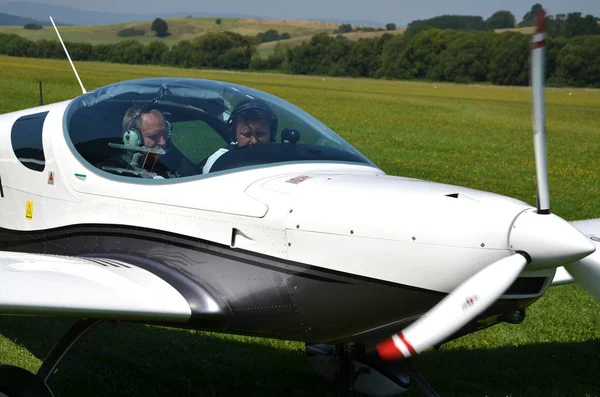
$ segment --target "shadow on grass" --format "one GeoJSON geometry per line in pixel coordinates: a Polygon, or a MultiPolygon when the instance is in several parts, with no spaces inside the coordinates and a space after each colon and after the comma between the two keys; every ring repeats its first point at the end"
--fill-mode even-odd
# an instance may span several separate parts
{"type": "MultiPolygon", "coordinates": [[[[508,347],[491,350],[453,350],[430,352],[415,358],[412,364],[428,381],[433,388],[442,396],[497,396],[501,397],[566,396],[572,397],[581,396],[600,396],[599,366],[600,362],[600,340],[592,340],[587,342],[534,344],[517,347],[508,347]]],[[[421,395],[410,393],[411,396],[421,395]]]]}
{"type": "MultiPolygon", "coordinates": [[[[49,383],[56,396],[62,397],[83,396],[227,396],[343,396],[315,374],[307,362],[302,344],[267,340],[125,323],[102,323],[87,334],[67,355],[49,383]]],[[[74,322],[69,319],[14,317],[3,317],[0,333],[25,348],[39,359],[43,359],[51,348],[74,322]]],[[[4,361],[0,351],[0,361],[4,361]]]]}
{"type": "MultiPolygon", "coordinates": [[[[123,323],[115,326],[104,322],[85,336],[67,356],[50,382],[57,396],[222,396],[347,396],[337,392],[314,373],[306,361],[303,345],[299,344],[123,323]]],[[[427,353],[414,359],[413,366],[422,374],[441,396],[509,396],[513,397],[556,396],[600,396],[600,382],[598,378],[598,364],[600,360],[600,340],[566,344],[553,343],[487,350],[450,350],[427,353]]],[[[38,358],[43,358],[51,347],[71,325],[71,319],[4,317],[0,329],[1,334],[23,346],[38,358]]],[[[406,393],[407,397],[423,395],[414,389],[406,393]]]]}

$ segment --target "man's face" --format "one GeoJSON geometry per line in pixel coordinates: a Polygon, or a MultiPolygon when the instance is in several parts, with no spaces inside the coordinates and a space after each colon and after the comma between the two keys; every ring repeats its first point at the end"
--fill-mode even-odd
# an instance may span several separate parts
{"type": "Polygon", "coordinates": [[[268,123],[264,121],[247,121],[249,122],[240,121],[236,126],[236,140],[239,147],[249,145],[268,143],[270,136],[268,123]]]}
{"type": "Polygon", "coordinates": [[[165,148],[167,138],[168,130],[163,116],[159,113],[144,113],[140,121],[141,133],[144,139],[144,146],[148,148],[165,148]]]}

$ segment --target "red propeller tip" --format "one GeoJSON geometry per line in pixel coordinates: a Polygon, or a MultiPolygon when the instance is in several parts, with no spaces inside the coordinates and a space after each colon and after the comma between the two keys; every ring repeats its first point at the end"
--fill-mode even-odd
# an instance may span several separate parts
{"type": "Polygon", "coordinates": [[[385,340],[377,344],[376,347],[378,354],[382,359],[390,361],[393,360],[397,360],[405,358],[401,351],[396,347],[391,337],[385,340]]]}
{"type": "Polygon", "coordinates": [[[535,33],[537,34],[544,33],[545,31],[545,21],[546,13],[544,9],[540,8],[537,13],[535,19],[535,24],[536,28],[535,33]]]}

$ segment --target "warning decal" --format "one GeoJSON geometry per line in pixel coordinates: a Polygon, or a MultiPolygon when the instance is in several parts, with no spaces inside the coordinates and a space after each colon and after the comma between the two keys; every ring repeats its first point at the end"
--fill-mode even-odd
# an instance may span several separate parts
{"type": "Polygon", "coordinates": [[[32,220],[33,216],[33,202],[29,201],[27,201],[26,204],[26,212],[25,216],[27,220],[32,220]]]}
{"type": "Polygon", "coordinates": [[[49,171],[48,182],[48,184],[53,185],[54,183],[54,173],[53,171],[49,171]]]}
{"type": "Polygon", "coordinates": [[[299,176],[285,181],[288,183],[297,184],[298,184],[306,180],[312,178],[308,176],[299,176]]]}

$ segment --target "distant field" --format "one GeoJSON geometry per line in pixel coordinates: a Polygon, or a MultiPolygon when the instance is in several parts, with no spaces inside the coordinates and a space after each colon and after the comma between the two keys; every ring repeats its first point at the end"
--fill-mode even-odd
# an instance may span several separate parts
{"type": "MultiPolygon", "coordinates": [[[[171,35],[163,39],[158,39],[150,29],[152,21],[126,23],[110,25],[88,26],[69,26],[59,27],[60,33],[65,41],[82,42],[88,42],[94,44],[102,44],[113,43],[129,39],[135,39],[145,43],[155,40],[162,40],[170,46],[181,40],[188,40],[209,32],[232,31],[241,34],[254,36],[269,29],[276,29],[279,33],[288,32],[292,37],[309,36],[322,32],[333,32],[339,25],[331,23],[324,22],[285,20],[271,20],[240,18],[222,18],[221,25],[216,25],[216,18],[164,18],[168,24],[171,35]],[[144,36],[122,37],[117,36],[119,31],[128,28],[142,29],[146,32],[144,36]]],[[[56,35],[52,27],[45,27],[41,30],[27,30],[20,26],[0,26],[0,33],[14,33],[32,40],[46,39],[51,40],[57,40],[56,35]]]]}
{"type": "MultiPolygon", "coordinates": [[[[532,142],[530,92],[528,88],[479,85],[463,85],[200,70],[77,62],[77,67],[87,91],[116,81],[143,77],[176,76],[222,80],[254,87],[284,98],[319,118],[382,168],[385,173],[455,184],[506,195],[534,204],[536,191],[532,142]]],[[[50,383],[59,397],[191,396],[351,397],[337,392],[313,373],[306,361],[303,343],[128,324],[114,325],[104,324],[83,338],[67,357],[50,383]]],[[[476,396],[525,397],[600,396],[598,370],[600,359],[600,305],[575,285],[554,287],[528,309],[526,321],[520,325],[501,324],[443,345],[439,352],[428,351],[412,362],[441,396],[466,397],[476,396]]],[[[553,212],[569,220],[600,217],[600,89],[546,89],[550,187],[553,212]]],[[[0,114],[38,104],[37,81],[43,79],[46,103],[69,99],[82,93],[66,61],[29,59],[0,56],[0,114]]],[[[68,327],[69,320],[48,318],[4,317],[0,329],[0,362],[17,364],[35,371],[49,348],[68,327]]],[[[406,393],[407,397],[423,396],[416,388],[406,393]]]]}
{"type": "MultiPolygon", "coordinates": [[[[88,26],[65,26],[59,27],[61,35],[65,41],[80,42],[87,42],[93,44],[106,44],[131,39],[146,43],[156,40],[161,40],[170,46],[182,40],[189,40],[209,32],[219,32],[230,31],[245,35],[255,36],[269,29],[276,29],[280,34],[286,32],[291,35],[291,39],[261,44],[258,48],[258,53],[264,57],[273,53],[276,43],[281,43],[286,46],[294,46],[309,40],[313,35],[324,32],[333,35],[339,24],[328,22],[293,20],[281,20],[238,18],[222,18],[221,25],[216,25],[216,18],[165,18],[169,26],[170,35],[162,39],[157,38],[150,29],[152,21],[135,22],[110,25],[88,26]],[[122,37],[117,36],[119,31],[128,28],[140,29],[145,31],[144,36],[122,37]]],[[[51,26],[40,30],[27,30],[20,26],[0,26],[0,33],[13,33],[32,40],[57,40],[56,34],[51,26]]],[[[387,32],[354,32],[342,34],[350,40],[356,40],[363,38],[377,37],[387,32]]],[[[402,34],[405,29],[397,29],[386,33],[402,34]]]]}
{"type": "MultiPolygon", "coordinates": [[[[292,39],[261,44],[258,48],[258,53],[264,57],[272,54],[276,44],[280,42],[286,46],[294,46],[309,40],[313,35],[324,32],[332,34],[338,28],[339,24],[328,22],[293,20],[281,20],[238,18],[222,18],[221,25],[216,25],[216,18],[165,18],[168,24],[170,35],[164,39],[157,38],[150,29],[152,21],[126,23],[110,25],[88,26],[67,26],[59,27],[61,35],[65,41],[78,42],[87,42],[93,44],[107,44],[132,39],[145,43],[156,40],[160,40],[171,46],[182,40],[190,40],[209,32],[219,32],[230,31],[245,35],[255,36],[270,29],[276,29],[280,34],[286,32],[291,35],[292,39]],[[128,28],[140,29],[145,31],[144,36],[122,37],[117,36],[119,31],[128,28]]],[[[13,33],[32,40],[58,40],[52,27],[45,27],[41,30],[27,30],[20,26],[0,26],[0,33],[13,33]]],[[[356,40],[360,38],[377,37],[386,32],[353,32],[342,35],[351,40],[356,40]]],[[[405,29],[399,29],[388,33],[402,34],[405,29]]]]}
{"type": "Polygon", "coordinates": [[[536,31],[534,27],[522,27],[520,28],[513,28],[497,29],[493,30],[497,33],[508,32],[517,32],[525,34],[532,34],[536,31]]]}
{"type": "MultiPolygon", "coordinates": [[[[273,53],[276,45],[280,44],[286,47],[292,47],[300,44],[306,41],[310,41],[312,36],[300,36],[285,40],[275,41],[261,44],[258,48],[258,53],[263,57],[267,56],[273,53]]],[[[354,41],[364,38],[374,38],[379,37],[386,33],[397,35],[402,34],[407,29],[401,28],[391,31],[361,32],[353,32],[341,34],[337,33],[329,33],[330,36],[334,37],[340,35],[354,41]]]]}

